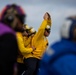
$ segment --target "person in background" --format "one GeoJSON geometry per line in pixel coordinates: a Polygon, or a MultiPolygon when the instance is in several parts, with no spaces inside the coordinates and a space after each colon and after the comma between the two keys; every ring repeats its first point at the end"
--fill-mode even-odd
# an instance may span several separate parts
{"type": "MultiPolygon", "coordinates": [[[[36,32],[34,28],[33,27],[29,27],[29,29],[27,26],[26,30],[28,34],[28,36],[24,36],[24,45],[27,49],[28,48],[32,47],[31,43],[32,41],[32,39],[36,32]]],[[[23,57],[23,59],[28,59],[26,58],[32,57],[32,52],[30,53],[26,53],[23,57]]],[[[25,67],[25,69],[22,74],[24,75],[25,72],[27,67],[26,61],[24,61],[25,67]]]]}
{"type": "MultiPolygon", "coordinates": [[[[19,54],[17,58],[18,70],[18,75],[21,75],[25,69],[25,66],[23,60],[23,56],[21,52],[19,52],[19,54]]],[[[29,30],[29,27],[28,26],[24,26],[24,23],[23,26],[23,32],[17,32],[16,34],[18,39],[20,37],[21,38],[23,42],[22,43],[20,42],[22,45],[23,43],[24,50],[26,48],[25,43],[27,43],[27,39],[24,44],[24,38],[27,37],[28,37],[28,33],[25,31],[29,30]]],[[[28,50],[28,49],[27,48],[27,50],[28,50]]]]}
{"type": "MultiPolygon", "coordinates": [[[[23,59],[25,55],[29,54],[34,50],[36,49],[32,46],[27,48],[24,43],[24,37],[24,36],[28,36],[28,32],[27,34],[26,30],[21,31],[23,32],[18,32],[20,31],[16,32],[16,33],[18,44],[19,50],[19,54],[17,59],[18,65],[18,75],[21,75],[23,72],[25,68],[25,66],[23,62],[23,59]]],[[[26,41],[25,41],[26,44],[28,42],[26,41]]],[[[23,24],[21,25],[23,26],[23,24]]],[[[25,28],[23,28],[23,29],[24,29],[25,28]]]]}
{"type": "Polygon", "coordinates": [[[61,40],[57,42],[56,42],[51,46],[50,44],[50,46],[45,53],[42,59],[40,66],[40,70],[38,75],[76,75],[76,17],[75,16],[71,16],[67,18],[66,19],[62,26],[60,30],[61,38],[61,40]]]}
{"type": "Polygon", "coordinates": [[[29,33],[30,27],[26,24],[23,26],[25,31],[23,33],[23,38],[25,47],[29,47],[28,46],[30,43],[31,39],[29,34],[30,32],[29,33]]]}
{"type": "MultiPolygon", "coordinates": [[[[32,39],[36,32],[34,28],[32,27],[30,27],[28,31],[28,36],[24,36],[27,38],[24,38],[24,43],[25,47],[30,48],[32,45],[32,39]]],[[[24,55],[24,58],[29,58],[30,56],[28,55],[31,55],[32,57],[31,53],[32,55],[32,52],[29,54],[24,55]]]]}
{"type": "Polygon", "coordinates": [[[31,43],[32,39],[36,32],[34,28],[32,27],[27,26],[29,25],[24,25],[24,27],[23,38],[25,47],[31,47],[31,43]]]}
{"type": "Polygon", "coordinates": [[[48,37],[50,33],[51,25],[51,19],[50,14],[46,12],[44,15],[44,20],[41,25],[38,31],[37,33],[36,31],[36,33],[32,39],[32,46],[33,46],[37,49],[35,50],[30,54],[32,55],[28,57],[30,58],[24,59],[24,62],[27,62],[25,64],[27,65],[26,70],[24,75],[36,75],[38,70],[38,65],[43,55],[43,54],[45,51],[48,45],[48,41],[46,37],[48,37]]]}

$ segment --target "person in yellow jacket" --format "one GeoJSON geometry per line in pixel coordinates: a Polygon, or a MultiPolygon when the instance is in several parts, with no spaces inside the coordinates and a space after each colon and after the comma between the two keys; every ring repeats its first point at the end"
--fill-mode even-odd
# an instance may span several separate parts
{"type": "MultiPolygon", "coordinates": [[[[29,26],[26,27],[26,26],[24,26],[24,32],[23,33],[20,33],[19,32],[17,34],[18,37],[22,37],[23,38],[23,43],[24,43],[24,45],[28,49],[33,46],[31,46],[31,41],[34,34],[37,32],[33,28],[30,28],[29,26]],[[27,35],[27,34],[29,34],[27,35]],[[27,30],[27,31],[26,30],[27,30]],[[29,36],[28,36],[29,35],[29,36]]],[[[26,64],[24,65],[24,62],[23,61],[24,58],[28,58],[28,57],[32,56],[31,53],[26,53],[22,55],[22,54],[19,54],[18,58],[17,58],[17,61],[19,66],[19,70],[20,71],[18,75],[24,74],[23,73],[26,68],[25,66],[26,66],[26,64]]]]}
{"type": "MultiPolygon", "coordinates": [[[[24,24],[23,25],[23,32],[22,33],[18,32],[16,33],[17,37],[22,37],[24,41],[24,36],[28,36],[28,32],[27,34],[26,29],[29,30],[29,26],[24,24]]],[[[23,63],[23,56],[17,58],[17,62],[22,63],[23,63]]]]}
{"type": "MultiPolygon", "coordinates": [[[[32,27],[30,27],[29,34],[29,38],[28,36],[24,36],[24,44],[26,48],[30,48],[32,45],[32,39],[36,33],[36,30],[32,27]]],[[[26,58],[33,57],[32,54],[33,53],[28,53],[30,54],[25,54],[24,56],[25,60],[26,58]]]]}
{"type": "MultiPolygon", "coordinates": [[[[33,28],[31,28],[27,25],[22,26],[24,27],[24,29],[23,33],[21,33],[17,32],[17,36],[19,37],[19,36],[23,38],[24,45],[26,48],[30,48],[32,46],[30,44],[32,39],[32,35],[37,31],[33,30],[33,28]],[[28,31],[28,32],[27,33],[27,31],[28,31]],[[28,38],[28,36],[29,36],[29,37],[28,38]]],[[[27,53],[23,55],[19,55],[17,59],[18,64],[19,63],[23,63],[23,57],[25,57],[31,53],[27,53]]]]}
{"type": "Polygon", "coordinates": [[[23,63],[23,56],[30,53],[34,50],[34,47],[25,48],[27,47],[25,47],[23,37],[26,35],[25,30],[24,32],[20,33],[22,32],[17,32],[16,35],[18,44],[19,50],[19,54],[17,59],[18,67],[18,75],[21,75],[25,68],[24,64],[23,63]]]}
{"type": "Polygon", "coordinates": [[[51,27],[51,19],[50,14],[46,12],[44,15],[44,19],[38,31],[38,33],[37,31],[32,40],[32,46],[33,46],[37,49],[32,52],[32,56],[27,58],[28,59],[24,59],[25,64],[27,65],[26,68],[27,68],[24,75],[36,75],[38,70],[38,65],[40,61],[41,57],[42,59],[43,54],[45,51],[48,45],[48,41],[46,37],[48,37],[50,33],[51,27]]]}
{"type": "MultiPolygon", "coordinates": [[[[28,33],[28,35],[26,35],[23,37],[23,40],[24,40],[24,45],[25,45],[25,47],[28,47],[29,44],[30,44],[30,40],[31,40],[31,38],[29,34],[31,33],[29,32],[30,31],[30,27],[27,24],[24,25],[24,29],[25,29],[25,31],[28,33]]],[[[24,32],[25,33],[25,32],[24,32]]],[[[30,47],[30,46],[29,47],[30,47]]]]}

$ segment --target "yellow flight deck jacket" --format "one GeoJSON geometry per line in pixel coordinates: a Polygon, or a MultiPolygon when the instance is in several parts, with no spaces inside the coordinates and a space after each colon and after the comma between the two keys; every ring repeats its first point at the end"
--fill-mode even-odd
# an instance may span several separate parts
{"type": "MultiPolygon", "coordinates": [[[[31,36],[29,37],[30,38],[24,37],[24,44],[26,48],[30,48],[31,47],[32,37],[31,36]]],[[[33,57],[32,51],[31,53],[28,53],[24,55],[24,59],[25,58],[33,57]]]]}
{"type": "Polygon", "coordinates": [[[37,49],[33,51],[33,57],[40,59],[42,58],[43,54],[45,51],[48,45],[48,41],[46,37],[44,35],[45,29],[47,25],[50,25],[51,27],[51,20],[44,20],[41,25],[39,29],[38,30],[38,31],[35,35],[32,40],[32,46],[33,46],[37,49]]]}
{"type": "Polygon", "coordinates": [[[24,45],[23,37],[21,32],[17,32],[16,35],[18,44],[19,50],[20,53],[18,57],[17,62],[22,63],[23,63],[23,56],[25,56],[25,55],[30,53],[34,50],[31,48],[26,48],[24,45]]]}

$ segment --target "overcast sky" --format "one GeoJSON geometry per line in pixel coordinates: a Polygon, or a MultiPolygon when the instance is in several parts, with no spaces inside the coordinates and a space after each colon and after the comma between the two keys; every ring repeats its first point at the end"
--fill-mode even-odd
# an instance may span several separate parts
{"type": "Polygon", "coordinates": [[[41,23],[43,19],[43,16],[45,12],[49,12],[51,14],[52,20],[52,26],[51,33],[48,39],[49,39],[49,43],[51,44],[59,39],[60,39],[59,32],[60,26],[62,25],[64,18],[70,15],[76,14],[76,0],[0,0],[0,11],[1,11],[3,7],[7,4],[11,3],[15,3],[22,6],[24,10],[27,15],[27,19],[25,23],[26,23],[30,26],[32,26],[37,30],[41,23]]]}

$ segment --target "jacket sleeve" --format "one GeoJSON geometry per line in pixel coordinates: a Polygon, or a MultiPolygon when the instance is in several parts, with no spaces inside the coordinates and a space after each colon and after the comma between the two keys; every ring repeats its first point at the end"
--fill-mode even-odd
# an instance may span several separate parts
{"type": "Polygon", "coordinates": [[[30,53],[34,50],[31,48],[26,48],[24,45],[23,39],[21,37],[17,37],[19,49],[22,54],[29,53],[30,53]]]}
{"type": "Polygon", "coordinates": [[[26,47],[31,43],[31,39],[33,39],[31,37],[27,38],[28,37],[23,37],[24,43],[25,48],[26,47]]]}
{"type": "Polygon", "coordinates": [[[51,20],[44,20],[41,25],[39,29],[38,30],[38,31],[35,35],[32,41],[33,41],[33,44],[35,44],[38,40],[44,36],[44,32],[47,25],[50,25],[51,27],[51,20]]]}

